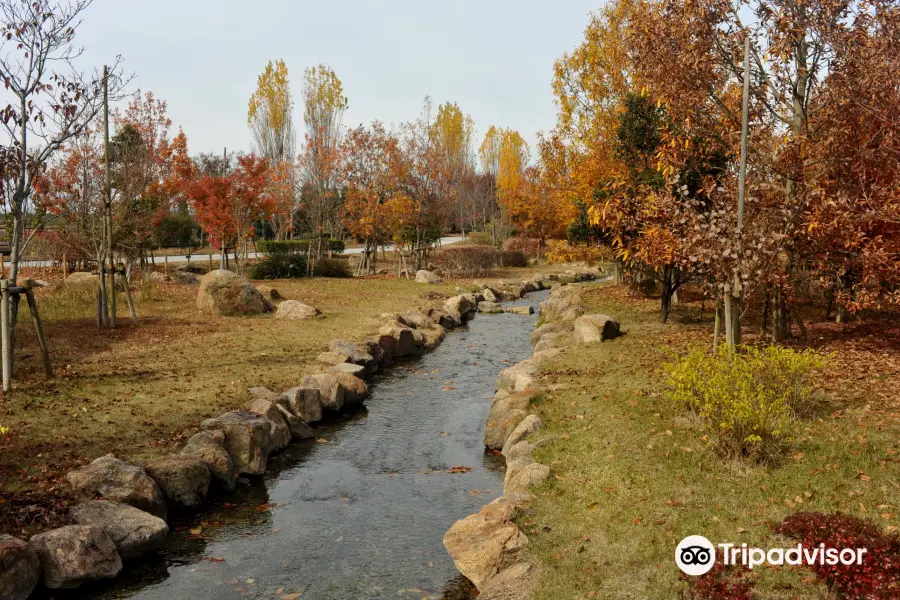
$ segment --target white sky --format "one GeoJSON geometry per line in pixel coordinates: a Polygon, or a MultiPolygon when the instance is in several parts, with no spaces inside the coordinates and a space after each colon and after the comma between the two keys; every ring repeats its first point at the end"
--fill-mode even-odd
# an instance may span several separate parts
{"type": "MultiPolygon", "coordinates": [[[[126,71],[138,75],[134,84],[166,101],[175,128],[182,126],[188,136],[190,151],[250,150],[250,137],[246,122],[247,102],[266,63],[273,58],[287,61],[295,103],[300,98],[302,70],[321,61],[331,66],[342,81],[350,104],[343,124],[352,126],[378,119],[390,126],[419,116],[424,96],[431,95],[434,105],[453,100],[476,121],[478,144],[490,124],[518,129],[533,147],[536,132],[553,128],[556,112],[550,87],[553,61],[579,43],[590,11],[600,7],[602,0],[525,1],[497,0],[442,2],[423,0],[256,0],[96,0],[86,13],[75,42],[85,48],[84,65],[99,65],[122,54],[126,71]]],[[[302,136],[302,111],[298,106],[294,116],[299,140],[302,136]]]]}

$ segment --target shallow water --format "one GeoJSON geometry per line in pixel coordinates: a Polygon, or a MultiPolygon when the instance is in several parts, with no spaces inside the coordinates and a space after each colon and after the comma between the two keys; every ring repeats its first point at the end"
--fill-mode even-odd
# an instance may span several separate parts
{"type": "MultiPolygon", "coordinates": [[[[165,599],[291,598],[335,600],[390,598],[467,598],[469,585],[459,575],[441,542],[451,523],[476,511],[502,492],[504,465],[501,457],[485,454],[481,437],[498,371],[530,355],[529,337],[537,316],[479,314],[467,327],[451,332],[435,352],[400,366],[376,380],[365,410],[317,428],[318,439],[296,444],[270,459],[268,474],[215,501],[197,517],[174,519],[168,548],[158,556],[129,565],[112,584],[87,586],[73,593],[53,594],[58,600],[79,598],[160,600],[165,599]],[[464,473],[447,473],[456,465],[472,469],[464,473]]],[[[547,294],[543,291],[512,305],[536,305],[547,294]]]]}

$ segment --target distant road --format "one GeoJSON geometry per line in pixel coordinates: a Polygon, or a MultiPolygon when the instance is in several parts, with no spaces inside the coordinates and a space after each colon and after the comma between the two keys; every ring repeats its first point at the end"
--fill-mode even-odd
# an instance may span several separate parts
{"type": "MultiPolygon", "coordinates": [[[[56,266],[56,263],[52,261],[23,261],[21,266],[39,268],[56,266]]],[[[440,245],[445,246],[463,241],[462,236],[448,236],[440,239],[440,245]]],[[[187,255],[170,255],[167,260],[171,263],[189,262],[187,255]]],[[[208,262],[210,259],[208,254],[191,255],[191,260],[195,262],[202,261],[208,262]]],[[[357,248],[348,248],[342,253],[345,255],[353,255],[363,253],[363,248],[359,247],[357,248]]],[[[155,264],[163,264],[166,259],[164,256],[154,256],[152,262],[155,264]]],[[[250,252],[248,256],[252,259],[261,257],[262,253],[254,252],[250,252]]],[[[221,257],[221,253],[216,253],[212,255],[212,262],[218,262],[221,257]]],[[[388,251],[393,249],[393,245],[389,245],[385,247],[388,251]]],[[[10,265],[7,261],[6,266],[10,265]]]]}

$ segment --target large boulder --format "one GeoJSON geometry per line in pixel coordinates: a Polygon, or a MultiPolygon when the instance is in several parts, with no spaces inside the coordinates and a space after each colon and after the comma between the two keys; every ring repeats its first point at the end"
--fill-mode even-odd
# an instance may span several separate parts
{"type": "Polygon", "coordinates": [[[124,504],[101,500],[85,502],[72,507],[69,511],[69,516],[72,522],[79,525],[95,525],[100,527],[113,542],[122,560],[136,557],[164,548],[169,529],[165,521],[148,513],[124,504]]]}
{"type": "Polygon", "coordinates": [[[295,416],[284,406],[279,404],[277,407],[286,423],[293,439],[304,440],[314,437],[315,433],[312,427],[295,416]]]}
{"type": "Polygon", "coordinates": [[[317,389],[320,394],[320,402],[323,410],[336,411],[340,411],[344,405],[344,389],[335,375],[329,374],[317,374],[306,376],[301,383],[301,387],[311,387],[317,389]]]}
{"type": "Polygon", "coordinates": [[[107,500],[127,504],[163,519],[167,517],[167,508],[163,494],[155,482],[142,468],[127,463],[111,456],[102,456],[81,469],[68,473],[67,480],[77,497],[87,500],[93,500],[99,496],[107,500]]]}
{"type": "Polygon", "coordinates": [[[220,269],[209,272],[201,278],[196,303],[198,310],[204,313],[225,316],[234,316],[267,313],[274,310],[272,303],[267,299],[246,279],[230,271],[220,269]]]}
{"type": "Polygon", "coordinates": [[[465,320],[467,315],[471,312],[475,311],[477,305],[473,302],[474,298],[470,295],[466,294],[462,294],[449,298],[444,305],[445,310],[453,314],[454,312],[460,314],[463,320],[465,320]]]}
{"type": "Polygon", "coordinates": [[[549,466],[534,462],[525,466],[509,479],[504,488],[504,492],[509,494],[528,491],[529,489],[542,483],[548,479],[550,472],[549,466]]]}
{"type": "Polygon", "coordinates": [[[396,358],[408,357],[417,354],[416,341],[415,336],[412,329],[395,322],[384,325],[379,331],[380,336],[391,336],[394,340],[393,356],[396,358]]]}
{"type": "Polygon", "coordinates": [[[478,310],[481,312],[490,314],[503,313],[504,309],[496,302],[484,300],[478,304],[478,310]]]}
{"type": "Polygon", "coordinates": [[[225,435],[225,447],[232,459],[235,471],[242,474],[253,475],[260,475],[265,472],[271,447],[271,422],[261,415],[246,411],[236,411],[223,414],[220,417],[204,420],[201,427],[206,430],[221,430],[225,435]]]}
{"type": "Polygon", "coordinates": [[[433,327],[434,323],[430,317],[422,311],[418,309],[410,309],[404,313],[403,317],[407,324],[407,325],[416,329],[425,329],[433,327]]]}
{"type": "Polygon", "coordinates": [[[461,321],[458,315],[452,315],[444,309],[436,308],[430,308],[425,311],[425,313],[431,321],[431,322],[445,329],[452,329],[459,325],[461,321]]]}
{"type": "Polygon", "coordinates": [[[391,335],[383,334],[379,334],[368,339],[364,343],[369,352],[379,363],[379,365],[389,365],[394,362],[397,339],[391,335]]]}
{"type": "Polygon", "coordinates": [[[283,299],[283,297],[277,289],[267,285],[257,285],[256,287],[259,292],[265,297],[270,300],[274,301],[283,299]]]}
{"type": "Polygon", "coordinates": [[[591,314],[578,317],[574,322],[573,338],[576,343],[594,343],[614,339],[620,335],[620,325],[614,318],[607,315],[599,314],[591,314]]]}
{"type": "Polygon", "coordinates": [[[310,320],[315,319],[321,315],[321,312],[315,308],[297,300],[286,300],[278,305],[274,318],[276,319],[295,320],[310,320]]]}
{"type": "Polygon", "coordinates": [[[0,597],[4,600],[26,600],[40,581],[41,571],[41,563],[33,548],[25,542],[14,537],[5,534],[0,536],[0,597]]]}
{"type": "Polygon", "coordinates": [[[534,348],[534,353],[540,353],[548,350],[557,349],[566,345],[571,338],[569,334],[560,332],[562,333],[549,333],[544,335],[534,348]]]}
{"type": "Polygon", "coordinates": [[[280,401],[286,400],[286,395],[278,393],[261,386],[248,388],[248,392],[252,400],[260,399],[267,400],[274,403],[278,403],[280,401]]]}
{"type": "Polygon", "coordinates": [[[530,336],[531,343],[536,345],[540,342],[544,335],[552,333],[567,333],[572,331],[573,325],[571,322],[552,322],[550,323],[545,323],[533,331],[530,336]]]}
{"type": "Polygon", "coordinates": [[[174,505],[181,507],[196,507],[203,503],[209,488],[211,478],[211,474],[204,461],[195,455],[185,454],[174,454],[149,461],[146,468],[148,473],[156,482],[162,490],[168,500],[174,505]]]}
{"type": "Polygon", "coordinates": [[[200,285],[200,278],[196,274],[186,271],[176,270],[171,273],[171,279],[175,282],[184,285],[200,285]]]}
{"type": "Polygon", "coordinates": [[[425,284],[438,284],[443,282],[442,278],[436,274],[431,272],[427,270],[418,270],[416,274],[415,282],[425,284]]]}
{"type": "Polygon", "coordinates": [[[181,452],[184,455],[195,457],[205,464],[212,478],[214,478],[227,490],[235,490],[237,476],[232,458],[225,446],[225,433],[220,430],[203,430],[190,437],[181,452]]]}
{"type": "Polygon", "coordinates": [[[338,382],[343,389],[344,401],[344,407],[360,406],[369,394],[369,389],[367,384],[359,377],[349,373],[337,371],[332,371],[332,375],[336,378],[338,382]]]}
{"type": "Polygon", "coordinates": [[[292,414],[302,421],[308,424],[319,422],[322,418],[322,408],[321,393],[317,387],[309,386],[299,386],[284,392],[287,399],[287,408],[292,414]]]}
{"type": "Polygon", "coordinates": [[[489,287],[485,287],[482,291],[482,295],[484,296],[484,300],[490,302],[500,302],[502,298],[502,292],[493,288],[489,287]]]}
{"type": "Polygon", "coordinates": [[[364,345],[349,342],[342,340],[332,340],[329,345],[329,352],[348,357],[345,362],[356,364],[362,366],[367,374],[374,374],[378,369],[378,364],[374,357],[369,353],[364,345]]]}
{"type": "Polygon", "coordinates": [[[270,437],[270,451],[275,452],[289,445],[291,440],[291,434],[289,429],[275,403],[264,399],[258,398],[251,401],[248,407],[249,411],[263,416],[269,420],[271,424],[270,437]]]}
{"type": "Polygon", "coordinates": [[[535,395],[532,390],[511,394],[504,392],[498,392],[491,406],[485,428],[484,441],[486,447],[492,449],[499,450],[503,448],[509,436],[522,421],[526,418],[528,409],[535,395]]]}
{"type": "Polygon", "coordinates": [[[505,505],[506,500],[502,497],[484,507],[478,513],[456,522],[444,536],[443,543],[459,571],[479,589],[486,589],[494,577],[517,562],[527,544],[527,538],[511,520],[512,514],[505,505]]]}
{"type": "Polygon", "coordinates": [[[520,392],[533,387],[534,381],[537,374],[537,366],[534,361],[527,359],[504,370],[499,374],[496,389],[505,389],[511,392],[520,392]]]}
{"type": "Polygon", "coordinates": [[[33,548],[42,564],[44,585],[51,589],[76,588],[89,581],[114,578],[122,571],[122,562],[114,543],[101,527],[94,525],[70,525],[33,536],[29,541],[29,545],[33,548]]]}

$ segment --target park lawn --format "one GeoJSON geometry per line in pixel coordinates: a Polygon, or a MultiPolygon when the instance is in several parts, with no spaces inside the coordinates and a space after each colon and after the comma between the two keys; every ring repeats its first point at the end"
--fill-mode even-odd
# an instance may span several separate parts
{"type": "MultiPolygon", "coordinates": [[[[765,547],[792,545],[771,532],[771,525],[796,511],[839,511],[872,519],[887,531],[896,531],[900,501],[900,412],[896,390],[900,389],[900,367],[897,356],[900,328],[874,325],[868,335],[832,335],[833,323],[809,323],[812,342],[826,351],[837,350],[819,391],[830,397],[817,418],[803,424],[801,434],[783,464],[771,468],[726,462],[709,450],[697,425],[667,399],[661,365],[693,344],[712,342],[710,319],[698,323],[699,304],[677,305],[668,325],[658,323],[658,301],[638,299],[621,288],[603,286],[582,294],[591,311],[612,314],[620,320],[627,335],[615,341],[572,349],[542,369],[542,385],[550,389],[536,407],[546,427],[538,437],[547,440],[536,452],[536,460],[551,466],[552,478],[536,491],[535,511],[519,521],[529,538],[529,551],[541,571],[533,599],[584,598],[672,599],[685,588],[673,559],[676,544],[689,534],[704,535],[715,544],[723,541],[765,547]]],[[[807,570],[755,568],[752,577],[760,598],[824,598],[828,591],[807,570]]]]}

